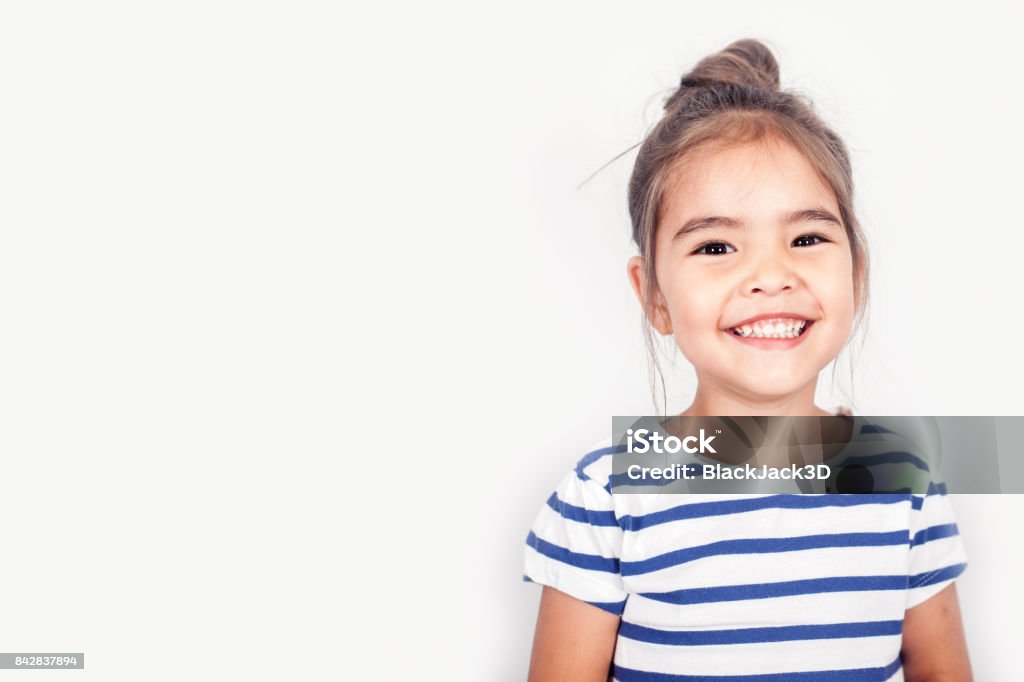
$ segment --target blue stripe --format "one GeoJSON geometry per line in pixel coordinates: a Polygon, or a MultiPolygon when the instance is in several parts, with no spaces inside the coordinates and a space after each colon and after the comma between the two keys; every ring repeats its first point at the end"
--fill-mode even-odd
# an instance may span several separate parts
{"type": "Polygon", "coordinates": [[[592,451],[579,460],[575,468],[578,478],[585,481],[591,478],[584,472],[584,469],[592,464],[602,457],[611,454],[618,452],[626,452],[626,444],[621,444],[607,447],[592,451]]]}
{"type": "Polygon", "coordinates": [[[664,630],[645,627],[624,621],[620,624],[619,635],[638,641],[675,646],[726,645],[807,640],[873,637],[898,635],[902,633],[902,620],[887,621],[748,628],[721,630],[664,630]]]}
{"type": "Polygon", "coordinates": [[[873,433],[898,435],[896,433],[882,426],[873,424],[864,424],[860,430],[860,434],[869,434],[873,433]]]}
{"type": "Polygon", "coordinates": [[[927,491],[924,496],[915,495],[911,497],[911,505],[914,510],[921,510],[925,497],[937,495],[940,496],[944,496],[948,494],[947,488],[945,483],[934,484],[936,483],[930,481],[927,491]]]}
{"type": "Polygon", "coordinates": [[[928,472],[929,468],[926,462],[919,457],[909,452],[901,451],[895,451],[871,455],[849,457],[843,461],[843,465],[856,464],[867,467],[889,464],[909,463],[922,470],[928,472]]]}
{"type": "Polygon", "coordinates": [[[644,597],[654,600],[674,604],[691,604],[762,599],[810,594],[846,592],[897,590],[907,589],[909,578],[905,575],[892,575],[888,576],[850,576],[807,579],[791,581],[685,589],[656,593],[639,593],[644,597]]]}
{"type": "Polygon", "coordinates": [[[623,612],[626,603],[626,599],[620,602],[592,602],[588,601],[587,603],[602,609],[614,615],[620,616],[623,612]]]}
{"type": "Polygon", "coordinates": [[[931,585],[954,579],[964,572],[966,568],[966,563],[961,563],[942,568],[937,570],[918,574],[910,577],[909,582],[909,588],[915,588],[922,587],[931,585]]]}
{"type": "Polygon", "coordinates": [[[549,497],[547,503],[550,508],[557,512],[564,518],[596,526],[609,527],[618,527],[618,521],[613,511],[597,511],[574,505],[559,499],[556,492],[549,497]]]}
{"type": "Polygon", "coordinates": [[[833,507],[846,507],[876,504],[896,504],[905,502],[907,498],[888,494],[818,495],[779,494],[773,496],[683,504],[669,509],[637,516],[624,515],[618,520],[624,531],[639,531],[648,527],[679,520],[745,513],[767,509],[811,509],[833,507]]]}
{"type": "Polygon", "coordinates": [[[912,547],[921,545],[931,541],[958,535],[958,529],[955,523],[934,526],[918,531],[914,536],[910,544],[912,547]]]}
{"type": "Polygon", "coordinates": [[[639,575],[678,565],[706,557],[737,554],[759,554],[798,551],[812,549],[846,547],[870,547],[907,545],[910,533],[904,531],[825,534],[776,538],[757,538],[724,540],[670,552],[640,561],[622,561],[620,567],[622,576],[639,575]]]}
{"type": "Polygon", "coordinates": [[[745,675],[685,675],[649,672],[625,668],[617,665],[613,665],[613,678],[618,682],[885,682],[901,669],[901,660],[897,657],[894,661],[884,667],[821,671],[776,673],[745,675]]]}
{"type": "Polygon", "coordinates": [[[613,573],[619,573],[619,559],[609,558],[597,555],[578,553],[539,538],[534,532],[530,531],[527,540],[527,545],[533,548],[539,553],[552,559],[584,569],[613,573]]]}

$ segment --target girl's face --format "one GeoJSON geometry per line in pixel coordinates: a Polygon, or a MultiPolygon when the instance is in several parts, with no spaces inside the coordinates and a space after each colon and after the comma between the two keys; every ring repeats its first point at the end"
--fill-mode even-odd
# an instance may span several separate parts
{"type": "MultiPolygon", "coordinates": [[[[850,335],[855,312],[854,275],[850,246],[833,193],[800,152],[787,143],[769,138],[737,147],[699,152],[687,159],[667,190],[655,242],[659,311],[652,322],[661,334],[673,334],[679,349],[694,366],[702,389],[720,391],[746,401],[780,399],[812,386],[821,370],[836,357],[850,335]]],[[[642,285],[642,262],[637,257],[629,266],[634,287],[642,285]]]]}

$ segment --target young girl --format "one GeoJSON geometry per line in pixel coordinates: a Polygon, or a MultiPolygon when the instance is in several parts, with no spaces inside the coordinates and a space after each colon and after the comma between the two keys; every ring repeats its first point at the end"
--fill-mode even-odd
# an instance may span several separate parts
{"type": "MultiPolygon", "coordinates": [[[[927,494],[799,495],[612,495],[609,481],[613,448],[599,448],[582,458],[541,510],[527,540],[524,579],[544,585],[530,668],[530,681],[618,681],[971,680],[953,579],[965,568],[964,552],[943,486],[930,486],[927,494]]],[[[629,260],[628,275],[652,328],[671,336],[699,378],[695,398],[682,415],[829,415],[813,403],[818,374],[843,349],[866,302],[867,263],[864,241],[853,210],[850,162],[843,143],[798,96],[779,90],[778,66],[771,52],[759,42],[744,39],[699,62],[665,104],[665,115],[641,145],[629,186],[629,206],[639,255],[629,260]]]]}

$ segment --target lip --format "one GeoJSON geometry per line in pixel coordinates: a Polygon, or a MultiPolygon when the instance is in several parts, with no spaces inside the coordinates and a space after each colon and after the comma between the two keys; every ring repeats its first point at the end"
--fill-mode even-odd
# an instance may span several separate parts
{"type": "MultiPolygon", "coordinates": [[[[723,331],[727,336],[737,341],[756,348],[781,350],[792,348],[800,344],[809,334],[815,323],[813,320],[809,320],[803,331],[799,336],[792,338],[767,338],[745,337],[738,336],[731,331],[731,328],[723,331]]],[[[781,313],[752,318],[752,321],[774,317],[784,317],[789,314],[781,313]]],[[[808,319],[803,317],[795,317],[792,319],[808,319]]]]}
{"type": "Polygon", "coordinates": [[[773,312],[755,316],[729,326],[729,329],[736,328],[748,324],[752,324],[760,320],[776,318],[785,318],[801,320],[805,320],[809,322],[813,322],[813,320],[803,315],[791,312],[773,312]]]}

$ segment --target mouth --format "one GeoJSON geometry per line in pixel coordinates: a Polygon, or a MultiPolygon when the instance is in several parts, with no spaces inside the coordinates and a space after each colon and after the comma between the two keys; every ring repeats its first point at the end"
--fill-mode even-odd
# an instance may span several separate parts
{"type": "Polygon", "coordinates": [[[791,339],[801,337],[813,325],[813,321],[804,319],[779,317],[759,320],[752,323],[730,328],[727,331],[738,337],[745,338],[768,339],[791,339]]]}
{"type": "Polygon", "coordinates": [[[797,318],[775,317],[755,321],[725,330],[728,335],[743,344],[757,348],[781,350],[794,347],[801,344],[816,321],[797,318]]]}

